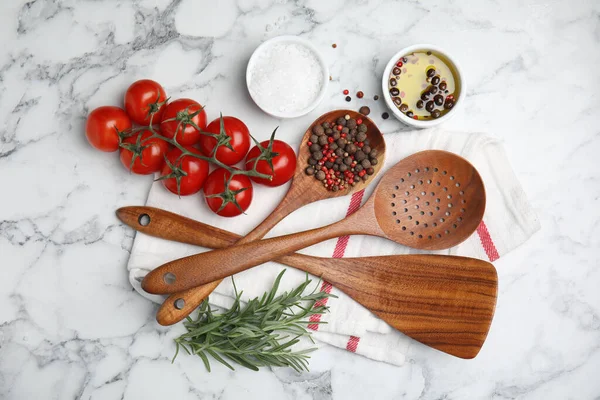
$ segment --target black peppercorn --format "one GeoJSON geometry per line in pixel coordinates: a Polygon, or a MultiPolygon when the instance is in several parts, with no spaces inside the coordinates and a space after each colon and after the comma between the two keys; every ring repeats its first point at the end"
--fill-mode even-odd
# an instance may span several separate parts
{"type": "Polygon", "coordinates": [[[334,151],[339,148],[338,147],[338,146],[336,142],[332,142],[334,143],[329,144],[329,149],[334,151]]]}
{"type": "Polygon", "coordinates": [[[343,127],[341,132],[344,133],[348,134],[349,133],[349,129],[346,125],[346,127],[343,127]]]}
{"type": "Polygon", "coordinates": [[[363,106],[359,109],[359,113],[360,113],[366,116],[370,114],[370,108],[367,106],[363,106]]]}
{"type": "Polygon", "coordinates": [[[331,128],[331,126],[329,122],[324,122],[320,125],[325,129],[327,129],[331,128]]]}
{"type": "Polygon", "coordinates": [[[336,140],[340,138],[341,137],[341,133],[340,132],[336,130],[336,132],[335,130],[331,136],[334,140],[336,140]]]}
{"type": "Polygon", "coordinates": [[[397,83],[396,79],[392,78],[391,78],[389,82],[390,86],[394,87],[395,85],[396,87],[397,83]]]}
{"type": "Polygon", "coordinates": [[[318,144],[322,146],[326,145],[328,142],[328,140],[327,136],[324,135],[319,137],[318,144]]]}
{"type": "Polygon", "coordinates": [[[408,111],[406,114],[406,116],[412,118],[414,114],[412,111],[408,111]]]}
{"type": "Polygon", "coordinates": [[[377,157],[378,153],[377,149],[372,149],[369,153],[369,157],[373,158],[377,157]]]}
{"type": "Polygon", "coordinates": [[[313,143],[317,143],[318,139],[318,136],[315,134],[314,134],[310,136],[309,141],[313,143]]]}
{"type": "Polygon", "coordinates": [[[389,114],[386,112],[385,111],[382,115],[383,120],[384,119],[388,119],[389,118],[389,114]]]}
{"type": "Polygon", "coordinates": [[[356,119],[352,118],[347,121],[346,126],[348,128],[351,130],[355,128],[356,128],[357,124],[356,119]]]}
{"type": "MultiPolygon", "coordinates": [[[[319,136],[324,134],[324,127],[320,125],[315,125],[312,130],[312,131],[314,134],[319,136]]],[[[313,142],[315,142],[314,140],[313,142]]]]}
{"type": "Polygon", "coordinates": [[[446,90],[447,86],[447,83],[444,81],[442,81],[439,85],[439,89],[443,91],[446,90]]]}
{"type": "Polygon", "coordinates": [[[326,129],[325,130],[325,134],[327,135],[331,135],[333,132],[334,131],[330,128],[326,129]]]}
{"type": "Polygon", "coordinates": [[[351,97],[350,96],[346,96],[345,99],[348,103],[349,102],[351,101],[351,97]]]}
{"type": "Polygon", "coordinates": [[[404,103],[400,106],[400,110],[401,112],[405,112],[408,111],[409,107],[408,105],[404,103]]]}
{"type": "Polygon", "coordinates": [[[393,67],[392,73],[397,76],[401,74],[401,69],[399,67],[395,67],[394,69],[393,67]]]}
{"type": "Polygon", "coordinates": [[[317,160],[316,160],[311,156],[308,160],[308,164],[313,166],[319,163],[318,162],[317,160]]]}
{"type": "Polygon", "coordinates": [[[428,112],[432,112],[434,110],[435,106],[434,102],[432,101],[428,101],[425,106],[425,108],[428,112]]]}
{"type": "Polygon", "coordinates": [[[337,119],[337,122],[336,120],[337,125],[341,125],[342,127],[346,126],[347,121],[346,120],[344,117],[341,117],[337,119]]]}
{"type": "Polygon", "coordinates": [[[444,108],[447,109],[452,109],[455,103],[453,99],[446,99],[445,103],[444,104],[444,108]]]}
{"type": "Polygon", "coordinates": [[[379,98],[379,96],[377,95],[376,96],[375,94],[374,99],[376,102],[379,98]]]}
{"type": "Polygon", "coordinates": [[[435,118],[439,118],[441,114],[441,111],[436,109],[437,110],[434,110],[431,114],[432,117],[435,118]]]}
{"type": "Polygon", "coordinates": [[[426,101],[428,100],[430,95],[429,91],[425,90],[427,91],[422,92],[420,98],[421,100],[426,101]]]}
{"type": "Polygon", "coordinates": [[[349,166],[350,165],[351,165],[353,161],[350,157],[345,157],[343,161],[345,165],[349,166]]]}
{"type": "Polygon", "coordinates": [[[432,84],[437,86],[440,81],[440,77],[438,76],[434,76],[431,81],[432,84]]]}
{"type": "Polygon", "coordinates": [[[360,149],[356,151],[355,156],[355,160],[359,162],[360,162],[366,158],[366,154],[361,150],[360,149]]]}
{"type": "MultiPolygon", "coordinates": [[[[334,151],[335,155],[339,157],[343,156],[344,152],[343,146],[340,146],[338,143],[339,148],[334,151]]],[[[338,158],[340,159],[342,158],[338,158]]],[[[339,143],[339,140],[338,141],[339,143]]]]}
{"type": "Polygon", "coordinates": [[[418,109],[422,109],[424,105],[424,101],[422,100],[418,100],[416,104],[416,106],[418,109]]]}
{"type": "Polygon", "coordinates": [[[326,175],[325,176],[325,172],[321,171],[318,171],[316,174],[316,178],[320,181],[324,180],[326,175]]]}
{"type": "Polygon", "coordinates": [[[347,140],[344,138],[340,137],[337,141],[337,144],[338,146],[343,148],[347,143],[347,140]]]}
{"type": "Polygon", "coordinates": [[[434,77],[436,72],[434,68],[429,68],[426,72],[427,77],[430,78],[434,77]]]}
{"type": "Polygon", "coordinates": [[[393,96],[398,96],[400,92],[398,88],[394,87],[390,89],[390,94],[393,96]]]}
{"type": "Polygon", "coordinates": [[[315,169],[312,167],[310,166],[305,169],[305,173],[308,175],[313,175],[315,173],[315,169]]]}
{"type": "Polygon", "coordinates": [[[444,99],[442,95],[438,94],[435,96],[434,97],[434,101],[436,105],[441,106],[443,105],[444,101],[444,99]]]}
{"type": "Polygon", "coordinates": [[[351,155],[357,152],[357,146],[352,143],[349,144],[347,144],[345,149],[347,153],[349,153],[351,155]]]}
{"type": "Polygon", "coordinates": [[[435,86],[431,86],[428,91],[430,91],[428,92],[435,95],[438,91],[438,88],[435,86]]]}
{"type": "Polygon", "coordinates": [[[310,151],[313,152],[319,151],[321,150],[321,146],[317,143],[313,143],[310,147],[310,151]]]}
{"type": "Polygon", "coordinates": [[[365,154],[370,154],[371,150],[371,147],[367,145],[364,145],[363,149],[362,149],[365,154]]]}
{"type": "Polygon", "coordinates": [[[363,142],[366,138],[366,133],[364,132],[359,132],[356,136],[356,141],[361,142],[363,142]]]}
{"type": "Polygon", "coordinates": [[[323,157],[323,155],[321,151],[316,151],[312,153],[312,158],[318,161],[320,161],[323,157]]]}
{"type": "Polygon", "coordinates": [[[367,168],[371,167],[371,164],[369,160],[368,159],[364,159],[361,161],[361,165],[365,168],[367,168]]]}
{"type": "Polygon", "coordinates": [[[348,166],[345,164],[340,164],[339,169],[340,172],[344,172],[348,170],[348,166]]]}
{"type": "Polygon", "coordinates": [[[334,162],[326,161],[324,165],[325,165],[325,167],[329,169],[333,167],[334,164],[332,163],[334,162]]]}
{"type": "Polygon", "coordinates": [[[357,131],[358,132],[356,127],[354,128],[352,128],[349,133],[351,137],[352,136],[356,135],[357,131]]]}
{"type": "Polygon", "coordinates": [[[366,174],[369,175],[373,175],[374,173],[374,168],[370,167],[366,169],[366,174]]]}
{"type": "Polygon", "coordinates": [[[362,165],[361,164],[357,164],[354,168],[355,173],[356,172],[359,172],[363,170],[364,169],[362,165]]]}
{"type": "Polygon", "coordinates": [[[339,171],[339,165],[334,163],[334,166],[333,164],[332,168],[334,171],[339,171]]]}
{"type": "Polygon", "coordinates": [[[338,165],[343,163],[343,159],[339,157],[335,159],[334,163],[338,165]]]}
{"type": "Polygon", "coordinates": [[[372,165],[377,165],[378,163],[378,159],[376,158],[371,158],[370,162],[371,162],[372,165]]]}
{"type": "Polygon", "coordinates": [[[358,127],[358,132],[367,132],[367,126],[364,124],[360,124],[358,127]]]}

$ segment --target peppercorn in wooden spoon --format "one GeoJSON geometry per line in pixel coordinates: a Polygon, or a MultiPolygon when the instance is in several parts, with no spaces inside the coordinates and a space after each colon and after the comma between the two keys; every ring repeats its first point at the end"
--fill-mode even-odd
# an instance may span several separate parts
{"type": "MultiPolygon", "coordinates": [[[[452,355],[463,358],[471,358],[476,356],[484,342],[494,314],[497,292],[497,274],[493,265],[485,261],[461,257],[437,255],[404,255],[352,258],[323,258],[297,254],[290,254],[277,258],[277,262],[321,276],[395,328],[420,342],[452,355]],[[362,280],[366,274],[370,277],[368,281],[362,280]]],[[[237,235],[167,211],[149,207],[125,207],[117,210],[118,217],[129,226],[147,234],[165,239],[211,248],[222,248],[232,245],[239,239],[237,235]]]]}
{"type": "MultiPolygon", "coordinates": [[[[429,150],[414,154],[400,161],[385,173],[369,200],[356,212],[343,220],[321,228],[213,251],[187,257],[167,263],[148,274],[141,284],[145,291],[159,294],[172,293],[217,280],[325,240],[345,235],[362,234],[384,237],[409,247],[432,250],[449,248],[462,242],[476,230],[484,214],[486,199],[484,185],[478,172],[468,161],[452,153],[436,150],[429,150]]],[[[370,276],[363,276],[367,282],[370,276]]]]}
{"type": "MultiPolygon", "coordinates": [[[[315,120],[305,133],[298,152],[296,170],[288,192],[278,206],[263,222],[236,243],[241,244],[259,240],[271,230],[275,225],[292,212],[312,202],[347,195],[364,188],[379,172],[385,160],[385,142],[381,133],[372,120],[352,110],[336,110],[327,113],[315,120]],[[338,184],[335,176],[343,163],[336,163],[338,158],[342,161],[346,158],[353,160],[346,165],[345,171],[351,171],[352,175],[342,175],[344,184],[338,184]],[[327,138],[319,150],[323,156],[318,160],[313,160],[317,142],[308,144],[314,136],[327,138]],[[369,161],[368,168],[366,163],[358,165],[358,161],[352,165],[355,158],[369,161]],[[323,179],[315,181],[316,167],[319,167],[319,179],[323,174],[323,179]],[[340,153],[339,149],[351,144],[347,152],[340,153]],[[307,169],[311,164],[315,167],[311,174],[307,174],[307,169]],[[355,144],[363,143],[363,147],[359,148],[355,144]],[[368,152],[361,151],[368,145],[368,152]],[[323,160],[327,153],[327,161],[323,160]],[[322,169],[327,169],[327,175],[322,169]],[[325,124],[329,128],[322,128],[325,124]]],[[[193,287],[170,296],[163,304],[157,315],[157,321],[162,325],[171,325],[183,319],[199,306],[202,301],[217,287],[221,280],[217,280],[198,287],[193,287]]]]}

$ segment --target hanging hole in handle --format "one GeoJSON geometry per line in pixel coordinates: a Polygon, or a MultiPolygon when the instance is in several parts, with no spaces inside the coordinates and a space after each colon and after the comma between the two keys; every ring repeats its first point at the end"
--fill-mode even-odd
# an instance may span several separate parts
{"type": "Polygon", "coordinates": [[[150,224],[151,220],[150,216],[148,214],[144,213],[145,214],[141,214],[138,218],[138,223],[142,226],[147,226],[150,224]]]}
{"type": "Polygon", "coordinates": [[[182,310],[185,306],[185,301],[183,298],[179,298],[173,302],[174,306],[177,310],[182,310]]]}
{"type": "Polygon", "coordinates": [[[176,277],[174,273],[168,272],[163,275],[163,279],[164,281],[167,285],[171,285],[175,283],[176,279],[176,277]]]}

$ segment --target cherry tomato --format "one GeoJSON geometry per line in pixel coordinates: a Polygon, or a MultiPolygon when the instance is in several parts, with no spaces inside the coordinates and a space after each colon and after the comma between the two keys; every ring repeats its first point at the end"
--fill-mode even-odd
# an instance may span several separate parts
{"type": "Polygon", "coordinates": [[[164,162],[164,155],[169,151],[169,144],[159,138],[147,139],[153,134],[149,131],[145,130],[136,135],[126,138],[123,142],[120,152],[120,159],[125,168],[137,174],[147,175],[160,170],[164,162]],[[135,159],[132,165],[132,158],[136,158],[135,159]]]}
{"type": "Polygon", "coordinates": [[[230,172],[223,168],[218,168],[209,175],[204,186],[204,193],[206,197],[206,201],[210,209],[218,215],[226,217],[231,217],[239,215],[246,211],[251,203],[253,195],[253,187],[249,178],[244,175],[234,175],[228,186],[228,194],[225,189],[225,182],[230,176],[230,172]],[[235,205],[236,201],[240,208],[235,205]]]}
{"type": "Polygon", "coordinates": [[[152,119],[153,123],[160,124],[165,105],[163,104],[158,108],[157,103],[161,103],[166,100],[166,94],[162,86],[158,83],[152,80],[146,79],[136,81],[130,85],[125,94],[124,101],[126,112],[135,123],[142,125],[150,125],[150,112],[154,111],[154,115],[152,119]]]}
{"type": "Polygon", "coordinates": [[[87,139],[92,146],[99,150],[107,152],[113,152],[119,149],[119,132],[130,129],[132,125],[131,120],[124,110],[118,107],[110,106],[104,106],[94,109],[89,115],[86,124],[86,135],[87,139]]]}
{"type": "MultiPolygon", "coordinates": [[[[201,189],[209,174],[209,165],[207,161],[187,155],[180,158],[182,151],[177,148],[173,148],[167,154],[167,158],[169,162],[176,169],[172,169],[166,162],[162,169],[161,176],[174,176],[162,180],[163,185],[171,192],[183,196],[190,195],[196,193],[201,189]],[[182,176],[181,171],[185,172],[188,175],[182,176]],[[179,179],[179,189],[177,183],[177,179],[179,179]]],[[[186,150],[197,154],[201,154],[199,150],[190,147],[186,150]]]]}
{"type": "MultiPolygon", "coordinates": [[[[296,156],[292,148],[285,142],[278,140],[273,140],[272,147],[269,147],[270,140],[260,142],[260,146],[265,149],[265,155],[270,158],[273,165],[273,170],[266,159],[260,159],[255,167],[258,172],[272,176],[272,180],[256,177],[251,177],[252,181],[262,184],[273,187],[282,185],[290,180],[294,175],[296,167],[296,156]]],[[[255,160],[261,155],[261,148],[254,146],[248,154],[245,166],[246,171],[252,170],[255,164],[255,160]]]]}
{"type": "Polygon", "coordinates": [[[177,142],[184,146],[190,146],[197,143],[203,135],[192,125],[189,122],[193,123],[203,131],[206,129],[206,113],[200,104],[193,100],[192,99],[178,99],[168,104],[165,108],[162,116],[161,129],[163,135],[169,138],[174,138],[177,129],[177,142]],[[198,113],[191,118],[190,115],[198,113]],[[185,128],[183,126],[186,121],[185,128]],[[167,121],[174,118],[174,120],[167,121]]]}
{"type": "MultiPolygon", "coordinates": [[[[229,138],[229,143],[233,149],[232,150],[223,145],[219,146],[216,155],[217,160],[227,165],[231,166],[243,160],[250,147],[250,135],[247,126],[240,120],[234,117],[228,116],[223,116],[223,123],[225,132],[229,138]]],[[[206,156],[211,156],[217,143],[217,139],[208,135],[203,135],[200,139],[199,147],[206,156]]],[[[213,120],[206,128],[205,131],[215,134],[220,134],[220,118],[213,120]]]]}

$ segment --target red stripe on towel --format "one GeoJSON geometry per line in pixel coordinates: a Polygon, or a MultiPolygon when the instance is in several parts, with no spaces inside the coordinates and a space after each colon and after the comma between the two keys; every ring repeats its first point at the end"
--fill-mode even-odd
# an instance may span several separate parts
{"type": "Polygon", "coordinates": [[[481,243],[490,261],[492,262],[498,259],[499,255],[487,228],[487,227],[482,220],[477,229],[477,232],[480,238],[481,243]]]}
{"type": "MultiPolygon", "coordinates": [[[[364,190],[360,190],[352,195],[346,216],[348,216],[356,211],[360,207],[364,193],[364,190]]],[[[338,238],[333,254],[333,258],[342,258],[343,256],[349,240],[349,236],[345,236],[338,238]]],[[[331,284],[324,281],[321,288],[322,292],[330,293],[332,288],[331,284]]],[[[319,322],[321,318],[321,314],[315,314],[310,317],[310,322],[319,322]]],[[[308,324],[308,329],[314,330],[318,330],[319,325],[318,323],[308,324]]],[[[315,306],[323,306],[327,304],[327,298],[315,303],[315,306]]]]}
{"type": "Polygon", "coordinates": [[[346,348],[349,351],[355,353],[360,340],[360,337],[352,336],[351,335],[347,343],[346,348]]]}

